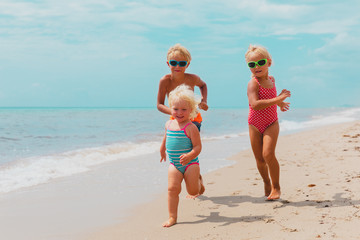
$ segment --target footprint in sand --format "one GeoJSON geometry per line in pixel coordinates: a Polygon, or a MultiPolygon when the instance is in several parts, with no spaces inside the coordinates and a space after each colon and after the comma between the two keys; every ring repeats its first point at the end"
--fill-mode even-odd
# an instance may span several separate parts
{"type": "Polygon", "coordinates": [[[295,229],[291,228],[285,228],[282,230],[289,232],[298,232],[298,229],[294,228],[295,229]]]}
{"type": "Polygon", "coordinates": [[[266,218],[265,223],[268,223],[275,222],[275,219],[267,219],[266,218]]]}
{"type": "Polygon", "coordinates": [[[344,135],[343,136],[343,137],[356,138],[360,137],[360,134],[353,135],[353,136],[346,134],[344,135]]]}

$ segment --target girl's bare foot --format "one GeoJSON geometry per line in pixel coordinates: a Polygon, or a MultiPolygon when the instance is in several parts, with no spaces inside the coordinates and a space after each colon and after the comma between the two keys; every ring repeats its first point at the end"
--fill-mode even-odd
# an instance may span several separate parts
{"type": "Polygon", "coordinates": [[[176,222],[177,222],[175,218],[171,217],[170,217],[168,221],[164,222],[162,226],[165,227],[170,227],[176,224],[176,222]]]}
{"type": "Polygon", "coordinates": [[[267,198],[267,200],[275,200],[280,198],[281,193],[280,189],[273,189],[270,194],[267,198]]]}

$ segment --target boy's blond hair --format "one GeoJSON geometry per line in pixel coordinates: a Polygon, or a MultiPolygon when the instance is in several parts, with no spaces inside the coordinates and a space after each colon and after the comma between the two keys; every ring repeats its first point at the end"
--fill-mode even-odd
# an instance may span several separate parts
{"type": "Polygon", "coordinates": [[[169,62],[174,55],[179,54],[186,58],[189,63],[191,60],[191,55],[189,51],[183,46],[178,43],[173,46],[169,48],[167,55],[167,59],[169,62]]]}
{"type": "Polygon", "coordinates": [[[188,86],[184,84],[177,86],[173,91],[170,92],[168,100],[169,102],[169,106],[172,107],[172,104],[177,101],[182,100],[187,101],[191,109],[190,118],[191,119],[196,117],[199,111],[198,109],[198,105],[200,101],[192,89],[188,86]]]}
{"type": "Polygon", "coordinates": [[[245,58],[247,61],[247,56],[248,58],[249,54],[253,53],[257,53],[261,55],[265,58],[271,60],[272,60],[271,56],[267,49],[265,47],[257,45],[251,45],[250,43],[248,50],[245,54],[245,58]]]}

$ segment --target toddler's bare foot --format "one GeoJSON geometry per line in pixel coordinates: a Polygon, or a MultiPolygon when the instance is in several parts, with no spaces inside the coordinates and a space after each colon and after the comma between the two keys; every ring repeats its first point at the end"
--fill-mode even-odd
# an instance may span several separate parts
{"type": "Polygon", "coordinates": [[[200,194],[195,195],[191,195],[189,194],[185,197],[188,199],[194,199],[198,197],[199,195],[200,194]]]}
{"type": "Polygon", "coordinates": [[[281,193],[280,189],[273,189],[270,194],[267,198],[267,200],[275,200],[280,198],[281,193]]]}
{"type": "Polygon", "coordinates": [[[162,226],[165,227],[170,227],[176,224],[176,222],[177,222],[175,218],[171,217],[170,217],[168,221],[164,222],[162,226]]]}

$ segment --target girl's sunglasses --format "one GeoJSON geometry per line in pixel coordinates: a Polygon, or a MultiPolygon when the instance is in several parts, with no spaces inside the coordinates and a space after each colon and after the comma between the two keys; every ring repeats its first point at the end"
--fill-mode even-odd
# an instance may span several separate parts
{"type": "Polygon", "coordinates": [[[267,63],[267,59],[262,59],[256,62],[252,61],[247,63],[249,68],[255,68],[257,64],[259,67],[266,65],[265,64],[267,63]]]}
{"type": "Polygon", "coordinates": [[[178,64],[180,67],[184,67],[187,66],[188,62],[186,61],[182,61],[170,60],[169,63],[170,65],[176,67],[178,64]]]}

